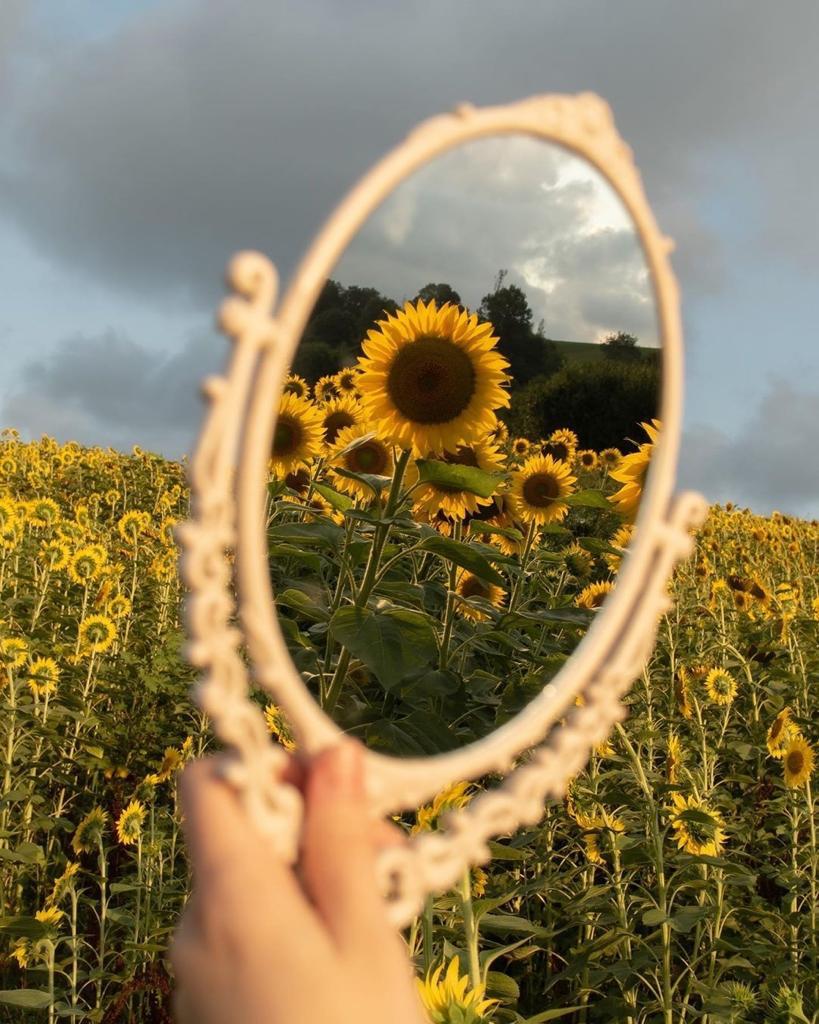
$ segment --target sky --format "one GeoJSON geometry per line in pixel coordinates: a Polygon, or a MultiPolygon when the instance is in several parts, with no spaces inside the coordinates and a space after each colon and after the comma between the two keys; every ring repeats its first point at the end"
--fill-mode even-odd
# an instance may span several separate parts
{"type": "MultiPolygon", "coordinates": [[[[723,0],[710,4],[681,4],[672,0],[508,0],[420,0],[411,4],[377,0],[238,0],[230,5],[177,0],[4,0],[0,6],[0,315],[0,427],[128,449],[135,443],[176,457],[191,448],[203,413],[197,383],[224,365],[229,347],[212,326],[227,261],[236,249],[259,248],[274,260],[286,281],[324,219],[361,174],[419,121],[466,101],[481,105],[509,102],[535,93],[595,91],[610,102],[620,132],[632,148],[659,226],[677,242],[672,261],[681,286],[686,348],[686,407],[680,485],[766,513],[773,509],[812,518],[819,515],[819,345],[814,308],[819,290],[819,144],[815,58],[819,8],[812,0],[723,0]]],[[[570,325],[571,303],[551,303],[543,316],[570,325]]],[[[496,270],[497,239],[486,239],[479,256],[496,270]]]]}

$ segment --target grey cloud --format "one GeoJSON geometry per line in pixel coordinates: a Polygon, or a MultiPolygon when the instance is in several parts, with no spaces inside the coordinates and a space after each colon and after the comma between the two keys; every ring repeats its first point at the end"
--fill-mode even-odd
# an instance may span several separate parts
{"type": "MultiPolygon", "coordinates": [[[[813,0],[791,0],[786,16],[772,4],[732,0],[714,6],[643,2],[551,4],[473,2],[467,7],[426,1],[404,5],[305,3],[244,0],[234,5],[170,3],[131,18],[119,33],[55,60],[23,96],[6,166],[0,173],[0,203],[49,254],[136,294],[185,291],[196,301],[211,299],[227,256],[237,248],[260,247],[288,271],[334,203],[364,169],[417,120],[461,101],[500,102],[540,91],[596,90],[611,99],[622,133],[633,144],[660,223],[678,239],[677,265],[687,289],[716,286],[723,256],[699,207],[717,157],[742,143],[748,154],[747,173],[769,191],[781,180],[786,156],[772,155],[771,138],[800,136],[801,167],[816,166],[816,134],[803,130],[816,109],[806,94],[819,15],[813,0]]],[[[815,176],[803,174],[801,192],[779,189],[774,223],[779,238],[818,238],[815,176]]]]}
{"type": "Polygon", "coordinates": [[[782,380],[769,380],[765,395],[734,437],[714,428],[694,425],[684,433],[680,473],[680,485],[700,490],[712,501],[730,501],[751,507],[762,515],[776,509],[785,513],[811,518],[819,517],[819,393],[802,390],[782,380]]]}
{"type": "Polygon", "coordinates": [[[62,441],[76,440],[83,444],[109,446],[129,451],[134,443],[176,459],[190,451],[204,412],[198,385],[203,377],[223,368],[227,342],[206,331],[191,337],[177,353],[159,354],[112,330],[95,336],[74,336],[57,345],[47,360],[29,362],[23,370],[19,387],[7,397],[0,415],[0,421],[14,425],[29,437],[48,432],[62,441]]]}

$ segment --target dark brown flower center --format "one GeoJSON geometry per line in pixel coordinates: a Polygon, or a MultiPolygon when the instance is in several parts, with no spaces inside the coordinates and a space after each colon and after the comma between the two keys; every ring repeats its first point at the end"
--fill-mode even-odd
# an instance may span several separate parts
{"type": "Polygon", "coordinates": [[[545,455],[550,455],[555,459],[559,461],[566,461],[569,454],[569,448],[564,442],[548,442],[542,446],[542,453],[545,455]]]}
{"type": "Polygon", "coordinates": [[[295,491],[299,494],[303,494],[308,490],[310,482],[310,475],[308,471],[302,468],[293,473],[288,474],[285,478],[285,484],[291,489],[295,491]]]}
{"type": "Polygon", "coordinates": [[[797,775],[801,773],[804,767],[805,760],[803,752],[800,750],[793,750],[787,754],[787,766],[788,770],[791,775],[797,775]]]}
{"type": "Polygon", "coordinates": [[[303,438],[303,428],[300,422],[295,418],[287,415],[282,415],[276,425],[273,444],[273,454],[277,457],[282,457],[294,454],[297,450],[303,438]]]}
{"type": "Polygon", "coordinates": [[[559,484],[555,477],[547,472],[539,472],[531,475],[525,482],[523,486],[523,496],[528,505],[539,508],[548,508],[559,495],[559,484]]]}
{"type": "Polygon", "coordinates": [[[391,399],[400,413],[410,421],[423,424],[445,423],[455,419],[466,410],[475,392],[476,384],[475,372],[470,356],[449,339],[438,337],[423,337],[405,345],[398,351],[389,370],[387,388],[391,399]]]}
{"type": "Polygon", "coordinates": [[[370,440],[347,454],[346,459],[347,467],[350,471],[375,475],[384,475],[388,467],[388,454],[385,446],[374,440],[370,440]]]}
{"type": "Polygon", "coordinates": [[[327,415],[324,419],[323,423],[327,442],[332,443],[336,440],[338,433],[344,428],[355,425],[356,420],[350,412],[346,410],[337,410],[327,415]]]}
{"type": "Polygon", "coordinates": [[[469,575],[462,581],[459,589],[461,596],[467,599],[474,597],[485,598],[489,598],[489,587],[482,581],[479,578],[469,575]]]}

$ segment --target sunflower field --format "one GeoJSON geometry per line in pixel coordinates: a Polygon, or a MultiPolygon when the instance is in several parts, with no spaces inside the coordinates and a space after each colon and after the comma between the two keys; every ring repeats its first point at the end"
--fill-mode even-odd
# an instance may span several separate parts
{"type": "MultiPolygon", "coordinates": [[[[696,556],[678,569],[653,656],[627,698],[629,714],[537,826],[497,838],[491,863],[467,872],[455,890],[430,899],[405,934],[424,1003],[433,1024],[576,1022],[818,1022],[816,811],[812,786],[819,724],[812,690],[819,675],[818,525],[775,514],[766,519],[733,507],[714,507],[698,538],[696,556]]],[[[612,587],[634,520],[659,423],[636,424],[620,450],[585,449],[570,424],[547,438],[509,437],[501,417],[511,401],[505,364],[489,326],[456,307],[417,303],[373,325],[356,366],[315,382],[288,378],[271,450],[267,508],[270,567],[283,633],[306,684],[326,712],[370,747],[398,756],[432,754],[473,741],[519,711],[561,669],[612,587]]],[[[215,746],[206,721],[188,697],[194,674],[183,658],[175,524],[190,514],[184,466],[135,447],[132,455],[44,438],[27,443],[9,428],[0,437],[0,745],[4,783],[0,803],[0,1021],[169,1022],[173,983],[166,948],[191,885],[176,803],[176,778],[183,763],[215,746]]],[[[445,827],[447,815],[496,779],[455,783],[399,822],[409,833],[445,827]]],[[[292,751],[295,742],[279,709],[259,693],[272,740],[292,751]]]]}

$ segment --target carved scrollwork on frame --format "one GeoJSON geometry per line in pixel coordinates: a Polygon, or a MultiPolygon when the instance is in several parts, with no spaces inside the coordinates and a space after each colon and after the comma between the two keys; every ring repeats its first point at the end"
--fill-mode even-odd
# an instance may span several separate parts
{"type": "Polygon", "coordinates": [[[487,135],[523,133],[555,142],[585,157],[611,184],[635,223],[653,283],[664,348],[662,418],[664,424],[637,524],[636,542],[626,557],[614,594],[571,659],[545,690],[513,720],[471,747],[433,758],[401,761],[368,751],[365,760],[368,792],[375,814],[416,807],[450,782],[498,772],[506,776],[501,785],[478,796],[464,809],[449,814],[438,831],[414,836],[406,846],[385,851],[379,864],[380,883],[395,924],[404,924],[417,912],[428,893],[455,884],[466,867],[489,860],[489,839],[540,820],[547,800],[556,799],[625,712],[622,699],[651,653],[659,618],[670,605],[667,584],[675,565],[691,551],[691,530],[703,519],[707,505],[699,495],[685,494],[672,498],[682,408],[682,349],[676,284],[667,257],[672,245],[657,229],[629,148],[618,135],[608,105],[597,96],[537,96],[509,106],[480,109],[467,105],[421,124],[362,180],[329,220],[305,258],[274,318],[277,284],[275,269],[261,253],[241,253],[230,264],[228,279],[234,293],[222,304],[219,322],[234,344],[226,375],[208,379],[203,387],[209,406],[190,470],[192,518],[178,528],[187,598],[188,657],[203,673],[194,693],[231,755],[225,771],[260,827],[275,837],[281,855],[291,862],[296,857],[302,804],[296,789],[281,781],[286,754],[269,739],[260,708],[250,698],[250,670],[239,648],[245,639],[255,682],[274,696],[293,726],[305,757],[337,741],[341,733],[313,701],[291,659],[277,622],[267,569],[264,524],[265,472],[279,394],[311,308],[334,262],[372,210],[412,171],[451,147],[487,135]],[[234,601],[229,553],[236,549],[240,602],[234,601]]]}

